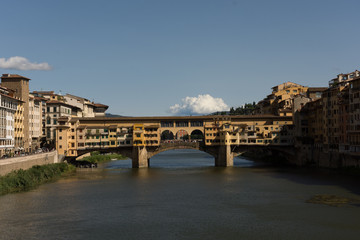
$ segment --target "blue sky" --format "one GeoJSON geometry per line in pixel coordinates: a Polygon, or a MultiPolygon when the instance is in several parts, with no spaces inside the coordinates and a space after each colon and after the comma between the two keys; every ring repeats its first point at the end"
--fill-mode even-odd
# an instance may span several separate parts
{"type": "Polygon", "coordinates": [[[360,68],[359,39],[360,41],[359,18],[360,1],[306,0],[299,1],[281,0],[266,1],[262,0],[140,0],[96,1],[92,0],[32,1],[3,0],[1,15],[0,60],[6,61],[15,56],[22,57],[33,63],[48,63],[52,70],[23,70],[0,68],[0,73],[15,73],[31,78],[30,90],[53,90],[85,97],[110,106],[108,112],[130,116],[145,116],[183,114],[195,114],[199,106],[206,105],[239,106],[247,102],[259,101],[270,93],[272,86],[289,81],[312,87],[327,86],[328,81],[341,72],[350,72],[360,68]],[[170,112],[174,107],[179,106],[182,111],[170,112]]]}

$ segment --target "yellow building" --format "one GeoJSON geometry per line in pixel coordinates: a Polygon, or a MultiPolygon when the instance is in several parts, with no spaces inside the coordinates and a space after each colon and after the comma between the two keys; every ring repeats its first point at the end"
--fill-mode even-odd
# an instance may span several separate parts
{"type": "Polygon", "coordinates": [[[134,124],[133,127],[133,145],[136,146],[159,146],[160,142],[160,136],[159,129],[160,125],[153,124],[149,125],[145,124],[134,124]]]}
{"type": "Polygon", "coordinates": [[[272,93],[264,99],[258,103],[259,109],[257,110],[257,114],[272,114],[280,116],[293,116],[293,102],[292,100],[296,95],[303,94],[305,95],[309,88],[292,82],[287,82],[276,86],[272,87],[272,93]]]}

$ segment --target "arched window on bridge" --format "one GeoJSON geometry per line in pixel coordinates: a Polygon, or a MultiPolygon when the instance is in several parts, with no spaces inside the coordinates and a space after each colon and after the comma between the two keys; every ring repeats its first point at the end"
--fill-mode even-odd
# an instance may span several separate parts
{"type": "Polygon", "coordinates": [[[167,130],[166,130],[162,132],[161,136],[161,140],[165,141],[168,140],[174,140],[174,135],[171,131],[167,130]]]}
{"type": "Polygon", "coordinates": [[[189,135],[187,131],[183,130],[179,130],[176,134],[176,139],[179,140],[185,140],[183,141],[189,140],[189,135]]]}
{"type": "Polygon", "coordinates": [[[203,135],[202,131],[198,130],[193,130],[195,131],[192,131],[191,135],[191,139],[194,140],[201,140],[201,142],[204,138],[204,133],[203,135]]]}

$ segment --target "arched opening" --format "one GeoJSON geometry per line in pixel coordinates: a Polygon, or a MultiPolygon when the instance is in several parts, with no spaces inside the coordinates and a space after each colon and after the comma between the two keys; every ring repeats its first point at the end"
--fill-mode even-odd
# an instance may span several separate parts
{"type": "Polygon", "coordinates": [[[193,132],[192,130],[191,136],[191,140],[203,141],[204,137],[204,135],[202,131],[198,130],[194,130],[193,132]]]}
{"type": "Polygon", "coordinates": [[[85,152],[79,151],[77,157],[70,157],[66,159],[68,163],[72,164],[79,168],[94,168],[98,167],[98,164],[102,164],[102,168],[132,168],[132,149],[121,149],[117,150],[109,149],[96,149],[98,150],[83,151],[85,152]],[[93,159],[90,158],[93,157],[93,159]]]}
{"type": "Polygon", "coordinates": [[[176,140],[182,140],[184,141],[189,140],[189,135],[187,131],[183,130],[179,130],[176,134],[176,140]]]}
{"type": "Polygon", "coordinates": [[[150,160],[150,168],[169,168],[178,169],[189,168],[193,168],[214,167],[214,157],[211,155],[203,151],[194,149],[173,149],[169,150],[163,151],[153,156],[150,160]]]}
{"type": "Polygon", "coordinates": [[[163,141],[174,140],[174,135],[171,131],[167,130],[166,130],[162,132],[161,135],[161,140],[163,141]]]}

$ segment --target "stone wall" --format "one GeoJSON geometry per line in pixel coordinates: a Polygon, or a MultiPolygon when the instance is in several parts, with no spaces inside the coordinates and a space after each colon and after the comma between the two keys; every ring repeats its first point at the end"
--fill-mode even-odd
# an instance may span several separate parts
{"type": "Polygon", "coordinates": [[[4,175],[14,170],[23,169],[25,170],[30,168],[35,165],[43,165],[47,164],[58,163],[59,161],[58,155],[57,151],[51,151],[53,152],[48,152],[44,153],[31,155],[20,157],[16,157],[5,159],[0,159],[0,175],[4,175]]]}
{"type": "Polygon", "coordinates": [[[327,168],[336,168],[351,167],[360,168],[360,155],[356,154],[340,153],[337,151],[331,151],[325,152],[320,149],[314,147],[310,144],[303,144],[296,148],[296,157],[292,163],[299,166],[313,166],[327,168]]]}

